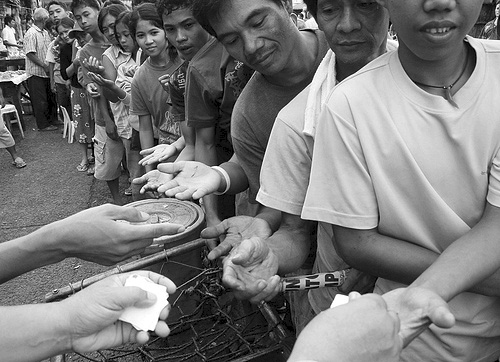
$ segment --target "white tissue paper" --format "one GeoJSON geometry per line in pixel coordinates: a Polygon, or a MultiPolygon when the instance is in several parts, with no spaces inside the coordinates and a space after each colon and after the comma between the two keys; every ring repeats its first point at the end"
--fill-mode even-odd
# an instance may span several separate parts
{"type": "Polygon", "coordinates": [[[125,309],[119,319],[119,320],[132,324],[137,330],[148,331],[154,331],[159,318],[159,316],[164,307],[168,305],[168,294],[165,286],[156,284],[148,278],[136,274],[132,274],[125,282],[125,286],[135,286],[151,293],[155,294],[157,298],[156,303],[149,307],[145,308],[140,308],[132,306],[125,309]]]}
{"type": "Polygon", "coordinates": [[[334,299],[330,307],[331,308],[332,308],[345,304],[349,302],[349,298],[347,295],[337,294],[334,299]]]}

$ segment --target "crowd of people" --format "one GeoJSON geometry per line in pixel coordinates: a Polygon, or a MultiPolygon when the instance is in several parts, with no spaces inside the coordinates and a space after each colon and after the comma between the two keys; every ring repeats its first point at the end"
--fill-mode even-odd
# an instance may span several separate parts
{"type": "MultiPolygon", "coordinates": [[[[500,48],[490,31],[479,40],[467,35],[479,16],[483,0],[304,0],[308,12],[299,19],[288,0],[159,0],[128,7],[118,0],[73,0],[70,13],[64,3],[54,0],[33,12],[34,24],[24,36],[29,93],[38,100],[33,108],[39,131],[57,130],[59,109],[64,109],[76,127],[75,137],[82,157],[77,169],[107,183],[115,205],[123,205],[118,182],[123,167],[129,172],[131,198],[170,197],[199,200],[205,211],[207,227],[201,236],[211,240],[209,258],[223,260],[223,282],[240,298],[255,303],[272,300],[280,293],[280,277],[345,270],[347,277],[343,286],[286,293],[297,341],[290,361],[496,361],[500,356],[499,226],[500,208],[500,125],[491,117],[500,111],[495,100],[500,81],[497,64],[500,48]],[[345,306],[329,308],[337,294],[349,294],[351,301],[345,306]],[[53,39],[46,27],[52,19],[57,36],[53,39]]],[[[85,212],[73,216],[74,226],[64,220],[24,238],[1,244],[0,282],[70,255],[105,264],[140,253],[157,233],[173,233],[179,226],[165,224],[158,229],[114,222],[118,213],[128,220],[144,217],[124,208],[109,205],[99,210],[101,218],[85,212]],[[24,244],[44,239],[49,229],[93,228],[93,224],[107,223],[106,245],[95,246],[99,231],[57,253],[28,258],[24,244]]],[[[111,340],[111,334],[101,335],[102,343],[46,344],[44,352],[25,351],[39,357],[67,350],[85,351],[130,341],[146,342],[147,336],[131,333],[128,339],[111,340]]],[[[123,277],[99,285],[60,307],[67,313],[92,316],[93,309],[74,310],[110,283],[123,287],[123,277]]],[[[108,298],[123,307],[139,302],[140,296],[118,303],[114,292],[108,298]]],[[[99,328],[107,328],[120,314],[106,314],[99,328]]],[[[174,285],[160,276],[151,274],[150,278],[174,291],[174,285]]],[[[87,336],[97,331],[77,325],[72,333],[87,336]]],[[[158,335],[169,334],[161,322],[158,335]]],[[[45,333],[60,333],[46,327],[45,333]]],[[[107,306],[105,298],[95,302],[107,306]]]]}

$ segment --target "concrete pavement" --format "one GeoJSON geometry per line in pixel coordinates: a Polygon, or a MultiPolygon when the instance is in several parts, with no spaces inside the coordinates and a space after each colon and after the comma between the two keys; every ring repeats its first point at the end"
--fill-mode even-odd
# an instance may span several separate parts
{"type": "MultiPolygon", "coordinates": [[[[48,223],[61,219],[89,207],[111,202],[111,198],[105,182],[99,181],[75,170],[80,160],[77,143],[69,144],[62,136],[62,126],[59,131],[47,132],[38,132],[33,117],[24,115],[26,126],[25,139],[21,138],[17,125],[13,125],[13,132],[18,152],[28,164],[24,169],[18,169],[11,165],[11,158],[6,150],[0,150],[0,242],[25,235],[48,223]]],[[[44,295],[51,290],[107,269],[78,259],[71,258],[52,266],[48,266],[23,275],[0,286],[0,305],[10,305],[43,302],[44,295]]],[[[127,177],[123,173],[120,181],[122,194],[127,185],[127,177]]],[[[124,202],[132,202],[131,197],[123,196],[124,202]]]]}

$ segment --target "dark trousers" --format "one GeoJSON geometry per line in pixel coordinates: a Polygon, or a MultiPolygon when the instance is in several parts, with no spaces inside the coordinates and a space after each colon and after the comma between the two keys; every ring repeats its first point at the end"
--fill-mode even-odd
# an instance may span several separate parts
{"type": "Polygon", "coordinates": [[[57,121],[57,104],[55,100],[55,96],[50,88],[50,82],[49,78],[44,78],[36,76],[32,76],[27,79],[28,89],[32,106],[38,129],[42,129],[57,121]]]}

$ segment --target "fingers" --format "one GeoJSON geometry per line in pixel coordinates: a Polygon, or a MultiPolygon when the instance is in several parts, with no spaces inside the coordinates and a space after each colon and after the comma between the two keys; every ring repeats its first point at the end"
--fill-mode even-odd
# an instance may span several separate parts
{"type": "Polygon", "coordinates": [[[160,337],[164,338],[168,336],[170,334],[170,330],[167,324],[163,321],[159,321],[155,329],[155,333],[160,337]]]}
{"type": "Polygon", "coordinates": [[[133,179],[132,182],[133,184],[137,184],[139,185],[143,184],[147,182],[147,178],[143,175],[143,176],[133,179]]]}
{"type": "Polygon", "coordinates": [[[166,277],[160,274],[151,271],[139,270],[137,271],[120,274],[118,276],[123,284],[130,275],[135,274],[148,278],[153,282],[157,284],[162,285],[166,287],[169,294],[173,294],[176,290],[176,286],[173,281],[166,277]]]}
{"type": "Polygon", "coordinates": [[[161,193],[166,193],[164,194],[168,197],[172,197],[181,198],[177,196],[179,195],[183,193],[189,189],[187,187],[178,185],[178,182],[174,179],[159,187],[158,191],[161,193]]]}
{"type": "Polygon", "coordinates": [[[205,242],[206,245],[211,251],[216,248],[219,242],[219,240],[217,239],[207,239],[205,242]]]}
{"type": "Polygon", "coordinates": [[[220,224],[210,227],[208,227],[201,231],[200,237],[208,239],[221,237],[219,236],[226,234],[227,230],[228,229],[226,220],[223,220],[220,224]]]}
{"type": "MultiPolygon", "coordinates": [[[[209,260],[215,260],[223,256],[225,256],[229,254],[233,247],[232,243],[226,241],[226,240],[221,243],[213,248],[207,256],[209,260]]],[[[211,239],[214,240],[216,239],[211,239]]]]}
{"type": "Polygon", "coordinates": [[[448,306],[441,306],[434,309],[429,313],[429,317],[432,322],[433,323],[437,326],[441,328],[450,328],[454,326],[455,322],[455,318],[454,316],[449,309],[448,306]]]}
{"type": "Polygon", "coordinates": [[[134,225],[127,225],[128,229],[129,229],[127,234],[132,240],[147,239],[152,239],[167,235],[174,235],[185,231],[185,227],[181,225],[177,224],[163,223],[158,224],[134,225]]]}
{"type": "Polygon", "coordinates": [[[178,161],[180,162],[167,163],[158,165],[157,169],[162,172],[172,174],[174,174],[178,173],[182,171],[185,165],[185,161],[178,161]]]}

